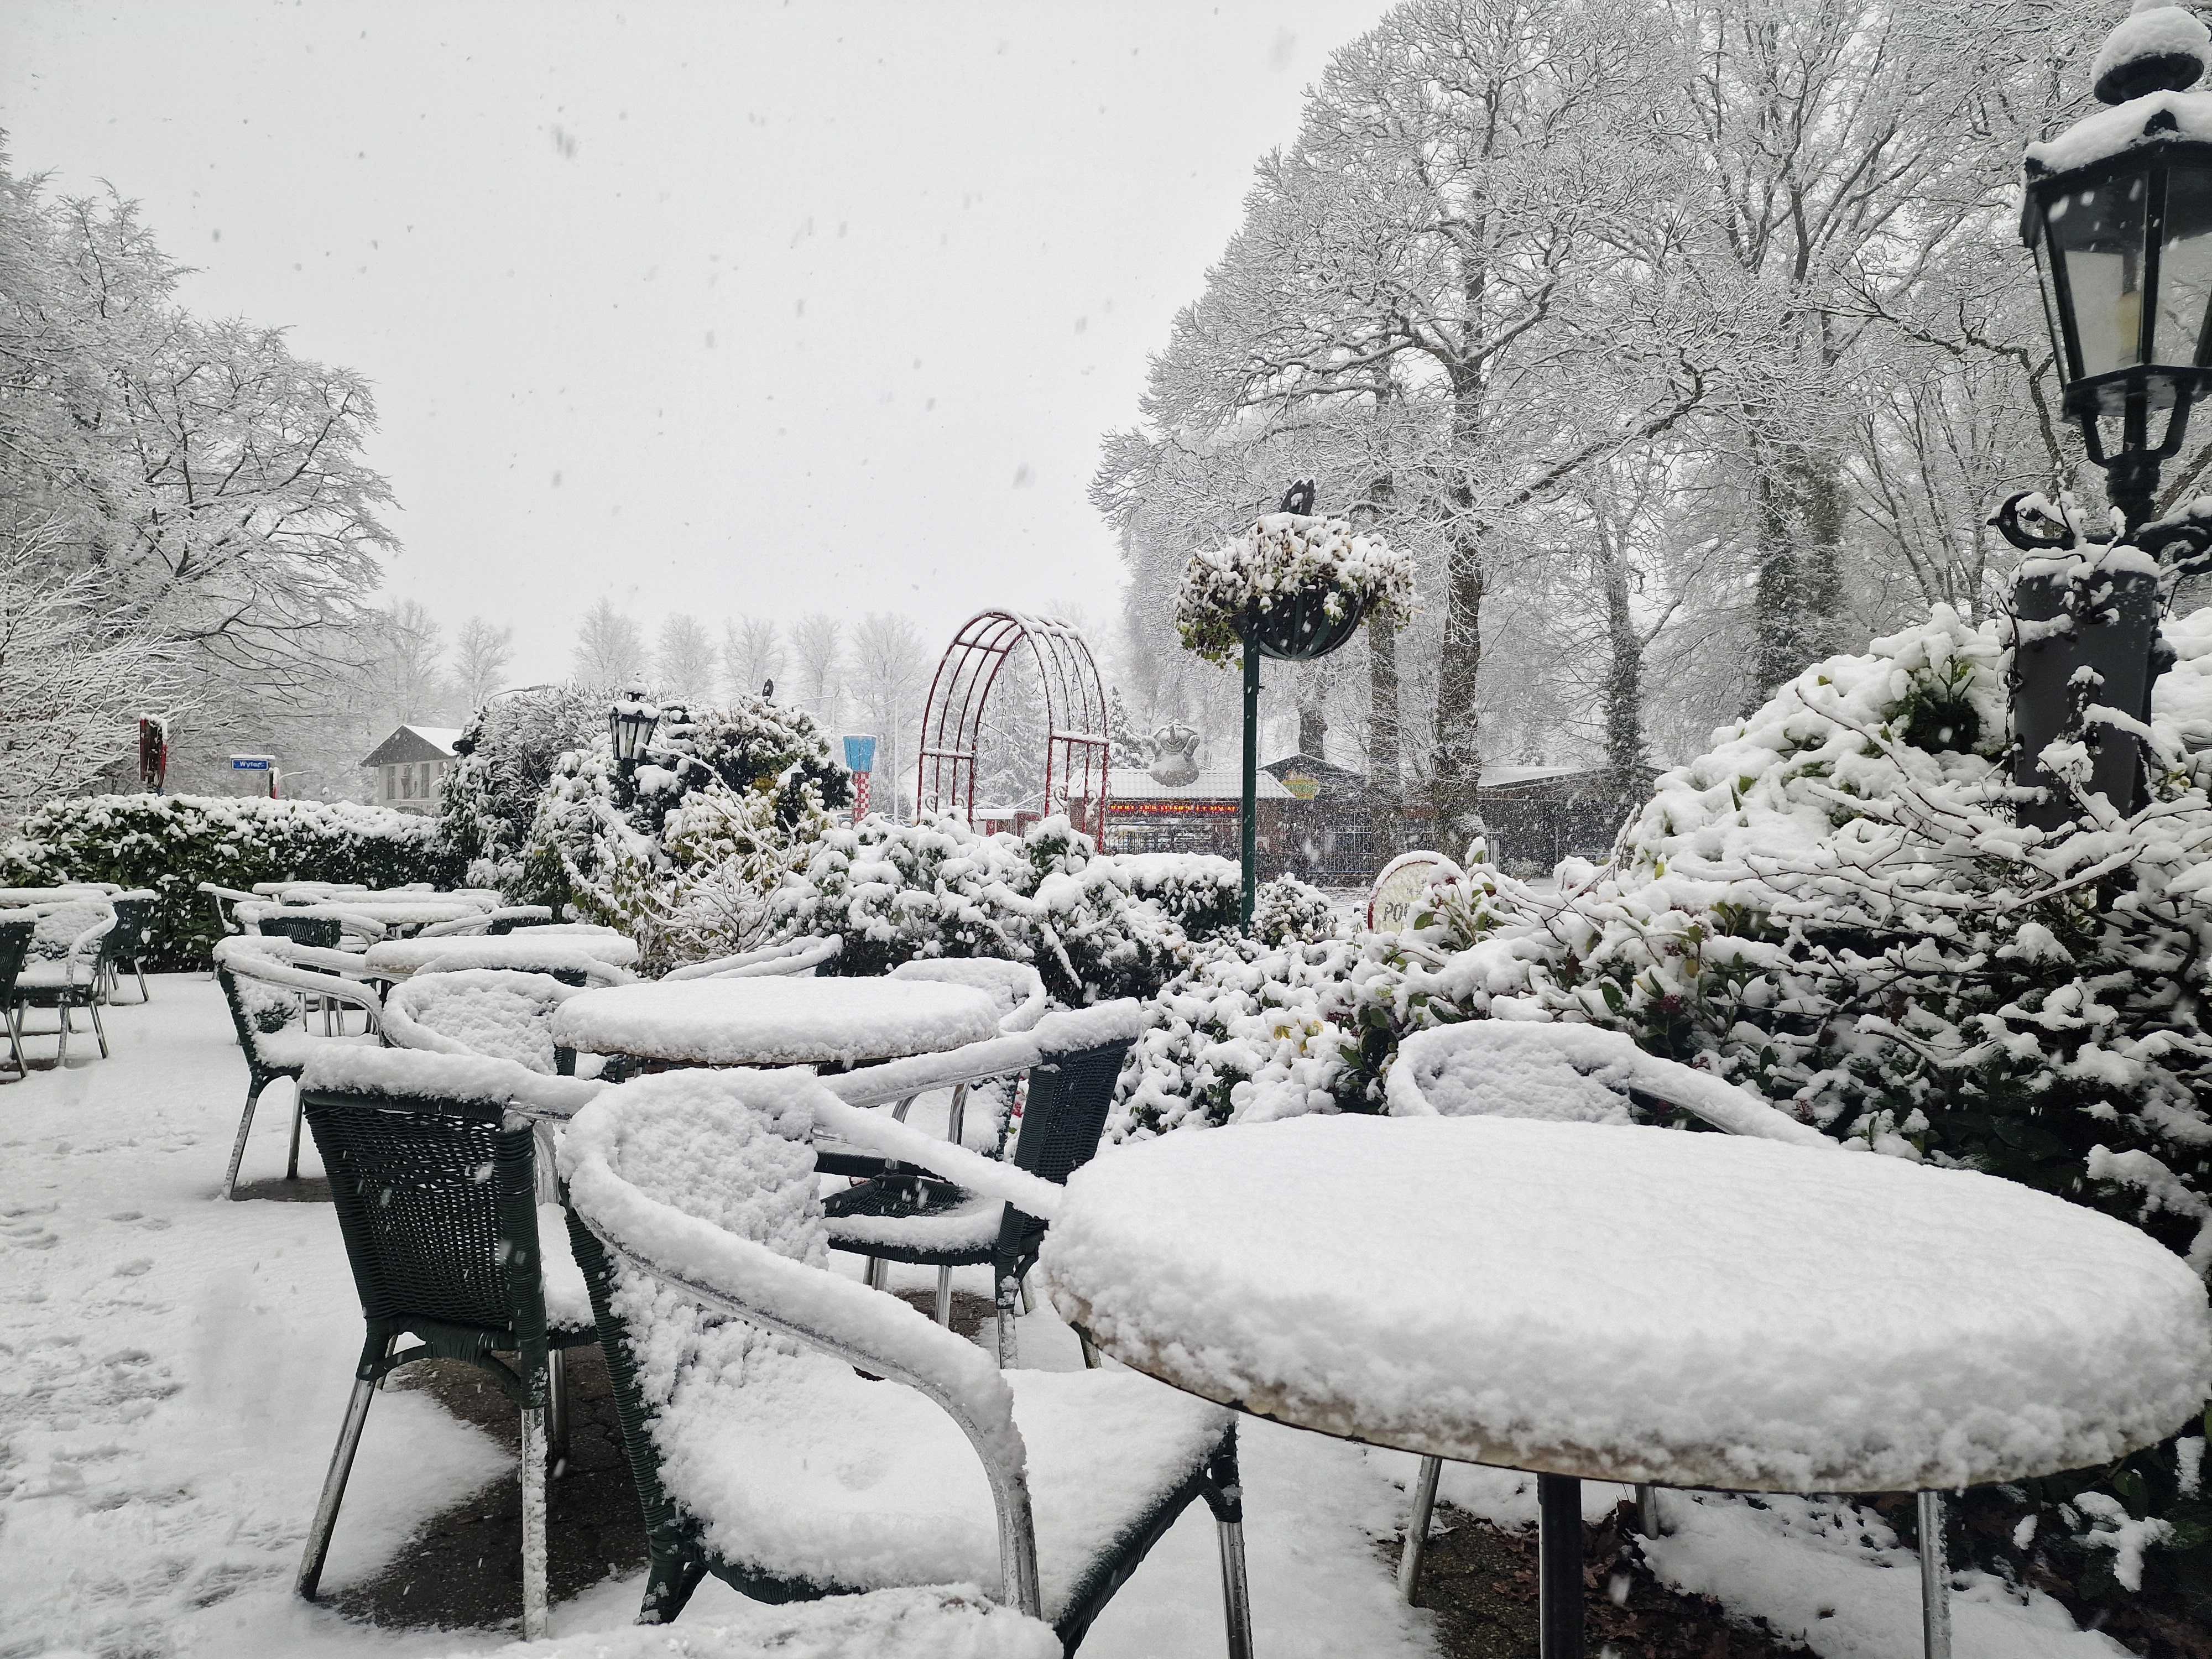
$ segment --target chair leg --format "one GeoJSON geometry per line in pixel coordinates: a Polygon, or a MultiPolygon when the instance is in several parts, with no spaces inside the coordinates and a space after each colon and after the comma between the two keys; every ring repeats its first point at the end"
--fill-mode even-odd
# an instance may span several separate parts
{"type": "Polygon", "coordinates": [[[521,1412],[521,1438],[523,1613],[523,1640],[533,1642],[550,1634],[548,1587],[547,1495],[547,1411],[527,1407],[521,1412]]]}
{"type": "Polygon", "coordinates": [[[365,1350],[314,1516],[295,1589],[304,1600],[315,1599],[336,1520],[374,1391],[374,1379],[368,1374],[380,1358],[388,1357],[393,1338],[380,1340],[372,1334],[365,1350]]]}
{"type": "Polygon", "coordinates": [[[934,1302],[933,1316],[935,1322],[940,1326],[949,1328],[951,1321],[951,1268],[948,1266],[940,1266],[939,1269],[934,1302]]]}
{"type": "Polygon", "coordinates": [[[88,1000],[87,1006],[101,1057],[109,1057],[111,1052],[100,1015],[99,1001],[96,997],[88,1000]]]}
{"type": "Polygon", "coordinates": [[[996,1297],[996,1340],[998,1364],[1002,1370],[1018,1367],[1018,1340],[1015,1321],[1016,1279],[1009,1273],[999,1279],[996,1297]]]}
{"type": "Polygon", "coordinates": [[[1541,1659],[1584,1659],[1583,1553],[1580,1480],[1575,1477],[1538,1474],[1540,1642],[1541,1659]]]}
{"type": "Polygon", "coordinates": [[[1019,1280],[1019,1287],[1022,1312],[1025,1315],[1033,1315],[1036,1310],[1034,1298],[1027,1275],[1024,1273],[1019,1280]]]}
{"type": "Polygon", "coordinates": [[[291,1122],[289,1150],[285,1179],[289,1181],[297,1179],[304,1111],[303,1098],[298,1092],[298,1081],[295,1079],[295,1100],[291,1122]]]}
{"type": "Polygon", "coordinates": [[[640,1625],[660,1625],[672,1622],[679,1614],[705,1576],[704,1558],[696,1553],[662,1553],[656,1548],[650,1557],[647,1583],[636,1623],[640,1625]]]}
{"type": "Polygon", "coordinates": [[[1665,1529],[1660,1511],[1657,1495],[1658,1488],[1648,1483],[1639,1483],[1634,1487],[1639,1528],[1646,1538],[1657,1538],[1665,1535],[1665,1529]]]}
{"type": "Polygon", "coordinates": [[[142,964],[134,963],[133,969],[141,993],[141,1001],[145,1002],[150,1000],[150,993],[142,964]]]}
{"type": "Polygon", "coordinates": [[[550,1349],[547,1357],[549,1397],[547,1426],[550,1475],[556,1479],[565,1472],[570,1426],[564,1349],[550,1349]]]}
{"type": "Polygon", "coordinates": [[[1085,1369],[1091,1370],[1099,1369],[1101,1364],[1098,1352],[1086,1333],[1078,1329],[1077,1334],[1085,1369]]]}
{"type": "Polygon", "coordinates": [[[1227,1650],[1230,1659],[1251,1659],[1253,1645],[1249,1599],[1243,1532],[1242,1493],[1233,1431],[1208,1461],[1203,1495],[1217,1522],[1223,1586],[1227,1650]]]}
{"type": "Polygon", "coordinates": [[[1413,1507],[1408,1518],[1396,1585],[1401,1597],[1407,1605],[1414,1605],[1432,1515],[1442,1460],[1425,1456],[1420,1462],[1413,1496],[1413,1507]]]}
{"type": "Polygon", "coordinates": [[[1945,1530],[1947,1503],[1942,1492],[1923,1491],[1917,1495],[1923,1601],[1923,1650],[1926,1659],[1950,1659],[1952,1650],[1951,1612],[1945,1530]]]}
{"type": "Polygon", "coordinates": [[[68,1002],[64,999],[59,1006],[59,1027],[56,1064],[57,1071],[65,1067],[68,1042],[71,1027],[68,1002]]]}
{"type": "Polygon", "coordinates": [[[257,1079],[250,1085],[228,1168],[224,1181],[222,1194],[226,1199],[234,1199],[237,1181],[258,1098],[265,1083],[257,1079]]]}

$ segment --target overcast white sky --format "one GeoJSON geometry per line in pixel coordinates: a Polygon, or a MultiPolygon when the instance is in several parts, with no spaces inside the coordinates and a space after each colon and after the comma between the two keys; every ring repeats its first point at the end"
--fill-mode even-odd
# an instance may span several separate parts
{"type": "Polygon", "coordinates": [[[1133,421],[1146,361],[1235,227],[1254,161],[1294,134],[1301,97],[1331,51],[1374,22],[1385,0],[1104,3],[470,5],[213,0],[130,4],[10,0],[0,10],[0,120],[15,168],[81,192],[106,179],[137,200],[170,254],[199,268],[184,290],[194,309],[290,326],[296,352],[356,367],[376,384],[380,415],[371,456],[401,501],[389,591],[424,599],[450,625],[477,611],[516,624],[518,680],[564,672],[575,617],[603,592],[655,629],[663,615],[907,610],[935,640],[984,605],[1111,611],[1119,562],[1085,495],[1103,430],[1133,421]]]}

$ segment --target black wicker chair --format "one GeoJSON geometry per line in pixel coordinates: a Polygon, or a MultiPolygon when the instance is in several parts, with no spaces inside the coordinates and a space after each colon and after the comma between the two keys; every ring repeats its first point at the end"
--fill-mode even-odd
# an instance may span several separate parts
{"type": "MultiPolygon", "coordinates": [[[[869,1282],[880,1283],[877,1262],[895,1261],[939,1268],[938,1322],[949,1323],[951,1272],[955,1267],[990,1264],[995,1293],[997,1349],[1002,1367],[1016,1364],[1015,1298],[1037,1255],[1048,1227],[1043,1220],[910,1168],[878,1166],[881,1170],[823,1200],[831,1247],[870,1258],[869,1282]]],[[[1125,1020],[1109,1009],[1043,1018],[1027,1036],[1036,1049],[1011,1161],[1018,1168],[1059,1185],[1097,1152],[1118,1078],[1141,1017],[1132,1006],[1125,1020]]],[[[873,1095],[866,1070],[825,1080],[831,1091],[854,1104],[873,1095]]],[[[1000,1043],[978,1045],[978,1065],[997,1065],[1000,1043]]],[[[851,1161],[842,1161],[842,1172],[859,1173],[851,1161]]],[[[1086,1340],[1085,1363],[1096,1360],[1086,1340]]]]}
{"type": "Polygon", "coordinates": [[[9,991],[9,1004],[14,1038],[21,1037],[21,1012],[31,1008],[52,1008],[58,1015],[56,1066],[64,1066],[75,1009],[87,1012],[103,1059],[111,1052],[99,1010],[117,926],[116,910],[105,897],[72,898],[43,911],[38,927],[59,931],[53,939],[61,953],[46,959],[33,958],[20,967],[9,991]]]}
{"type": "Polygon", "coordinates": [[[598,1091],[595,1084],[544,1078],[501,1060],[327,1044],[309,1060],[301,1089],[307,1122],[331,1180],[334,1205],[367,1326],[353,1389],[295,1583],[301,1596],[313,1600],[374,1387],[386,1374],[422,1358],[459,1359],[486,1371],[519,1409],[522,1419],[524,1638],[544,1635],[548,1620],[544,1496],[550,1455],[557,1463],[566,1440],[565,1407],[558,1354],[596,1338],[586,1289],[571,1261],[558,1208],[539,1209],[538,1127],[542,1120],[563,1118],[598,1091]]]}
{"type": "MultiPolygon", "coordinates": [[[[981,1351],[890,1298],[827,1270],[807,1118],[838,1105],[811,1077],[735,1071],[662,1073],[610,1089],[578,1115],[561,1149],[571,1240],[589,1291],[648,1534],[651,1563],[639,1623],[672,1621],[709,1571],[755,1601],[781,1602],[934,1582],[994,1583],[994,1598],[1049,1622],[1067,1654],[1189,1504],[1203,1500],[1218,1522],[1230,1655],[1249,1659],[1250,1643],[1234,1416],[1127,1370],[1000,1371],[981,1351]],[[1030,1471],[1052,1471],[1033,1492],[1030,1471]]],[[[845,1133],[916,1153],[927,1147],[975,1181],[1015,1191],[1038,1184],[873,1115],[843,1108],[845,1133]]]]}
{"type": "Polygon", "coordinates": [[[150,890],[138,890],[116,895],[112,902],[118,917],[113,938],[109,941],[106,968],[106,994],[111,1002],[122,970],[132,971],[137,980],[142,1002],[150,1000],[142,959],[149,945],[159,896],[150,890]]]}
{"type": "Polygon", "coordinates": [[[19,1022],[14,1002],[14,983],[27,958],[35,932],[35,920],[27,919],[0,923],[0,1020],[3,1020],[10,1045],[12,1062],[19,1079],[28,1074],[21,1048],[19,1022]]]}
{"type": "MultiPolygon", "coordinates": [[[[279,940],[247,935],[218,941],[215,953],[216,974],[249,1069],[249,1086],[222,1188],[223,1197],[235,1199],[237,1181],[258,1099],[267,1086],[281,1079],[296,1079],[319,1043],[345,1042],[356,1047],[366,1038],[314,1037],[303,1029],[305,996],[363,1007],[372,1029],[381,1014],[381,1004],[373,988],[342,975],[329,953],[279,940]]],[[[297,1179],[302,1115],[295,1101],[285,1179],[297,1179]]]]}

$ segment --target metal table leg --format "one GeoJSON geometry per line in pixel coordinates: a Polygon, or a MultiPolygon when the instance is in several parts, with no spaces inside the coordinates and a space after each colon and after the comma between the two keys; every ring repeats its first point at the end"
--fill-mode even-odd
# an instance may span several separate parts
{"type": "Polygon", "coordinates": [[[1584,1659],[1582,1514],[1579,1479],[1542,1474],[1538,1474],[1540,1649],[1542,1659],[1584,1659]]]}
{"type": "Polygon", "coordinates": [[[1952,1642],[1948,1571],[1945,1534],[1946,1503],[1943,1492],[1923,1490],[1917,1494],[1923,1601],[1923,1649],[1925,1659],[1951,1659],[1952,1642]]]}

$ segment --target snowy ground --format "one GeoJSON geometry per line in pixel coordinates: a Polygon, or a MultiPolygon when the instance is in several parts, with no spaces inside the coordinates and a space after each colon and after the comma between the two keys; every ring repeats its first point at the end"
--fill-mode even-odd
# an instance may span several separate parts
{"type": "MultiPolygon", "coordinates": [[[[111,1011],[112,1060],[73,1047],[71,1067],[0,1087],[0,1659],[42,1655],[420,1655],[495,1649],[500,1632],[381,1632],[297,1601],[289,1585],[359,1349],[361,1317],[328,1206],[216,1199],[246,1080],[218,993],[204,977],[159,977],[150,1006],[111,1011]]],[[[1434,1654],[1431,1617],[1400,1606],[1375,1545],[1399,1525],[1412,1461],[1254,1421],[1243,1425],[1249,1564],[1259,1650],[1268,1658],[1434,1654]]],[[[1858,1512],[1787,1500],[1765,1509],[1675,1494],[1667,1499],[1676,1530],[1651,1552],[1662,1576],[1803,1640],[1827,1659],[1886,1659],[1917,1650],[1917,1577],[1911,1558],[1858,1512]]],[[[421,1392],[378,1395],[324,1578],[331,1589],[374,1574],[422,1521],[493,1481],[511,1478],[508,1455],[421,1392]]],[[[1219,1584],[1210,1516],[1195,1506],[1117,1597],[1084,1647],[1098,1659],[1160,1659],[1221,1652],[1219,1584]]],[[[2090,1659],[2123,1650],[2077,1630],[2053,1602],[2023,1606],[1984,1583],[1960,1597],[1959,1659],[2090,1659]]],[[[1443,1493],[1472,1512],[1511,1525],[1534,1519],[1531,1484],[1508,1473],[1450,1468],[1443,1493]]],[[[563,1634],[615,1627],[634,1616],[639,1578],[615,1578],[555,1609],[563,1634]]],[[[291,1097],[283,1084],[265,1096],[242,1178],[250,1183],[281,1175],[291,1097]]],[[[1080,1363],[1072,1334],[1041,1309],[1021,1331],[1024,1363],[1067,1368],[1080,1363]]],[[[685,1617],[708,1624],[732,1593],[710,1582],[685,1617]]],[[[1589,1513],[1608,1510],[1618,1491],[1591,1487],[1589,1513]]],[[[987,1293],[986,1269],[960,1288],[987,1293]]],[[[42,1064],[52,1040],[32,1040],[42,1064]]]]}

